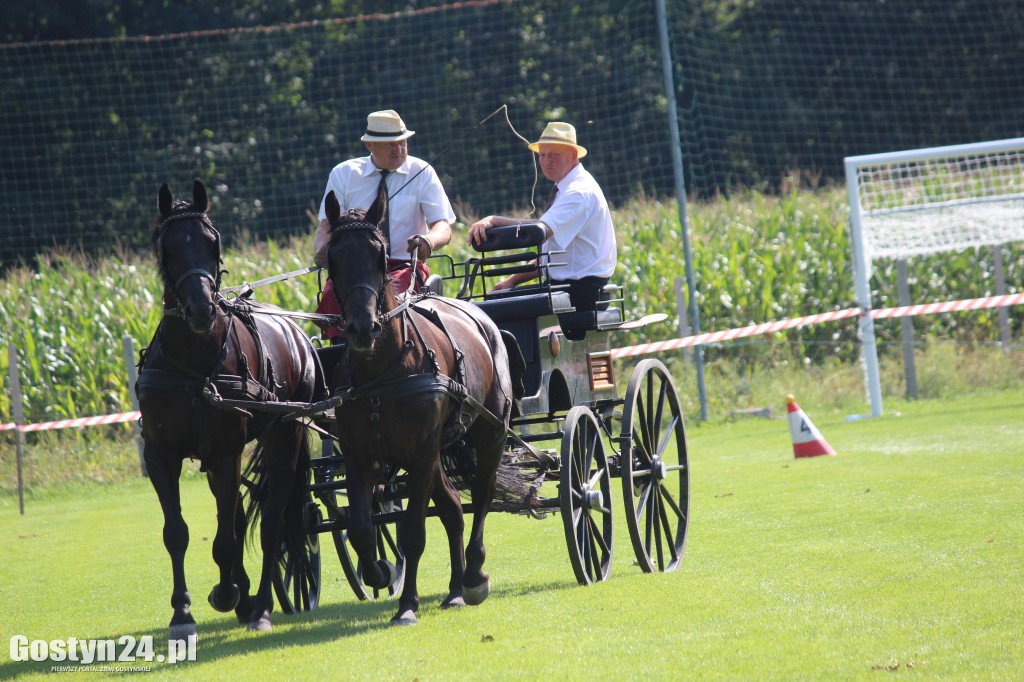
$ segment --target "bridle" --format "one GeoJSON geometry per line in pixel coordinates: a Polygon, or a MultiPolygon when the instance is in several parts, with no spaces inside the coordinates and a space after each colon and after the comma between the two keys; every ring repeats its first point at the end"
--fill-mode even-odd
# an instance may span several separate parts
{"type": "Polygon", "coordinates": [[[381,284],[377,287],[365,282],[354,283],[348,287],[339,303],[344,312],[344,304],[350,294],[358,290],[367,290],[375,297],[375,305],[378,322],[382,324],[391,319],[397,311],[386,312],[384,308],[385,302],[384,291],[391,281],[387,274],[387,259],[386,254],[388,250],[382,233],[378,226],[361,220],[354,222],[337,222],[330,227],[332,235],[337,231],[365,231],[370,232],[370,238],[380,246],[380,263],[382,275],[381,284]]]}
{"type": "MultiPolygon", "coordinates": [[[[221,255],[221,241],[220,234],[216,229],[205,212],[195,211],[185,211],[168,216],[163,220],[158,228],[155,249],[159,265],[164,266],[164,254],[163,239],[169,226],[175,222],[188,219],[198,219],[204,227],[211,231],[215,238],[218,265],[222,262],[221,255]]],[[[219,292],[224,271],[219,269],[214,272],[202,267],[195,267],[187,270],[178,276],[170,288],[175,298],[176,308],[165,309],[165,315],[181,317],[183,308],[179,292],[181,285],[188,279],[195,276],[206,278],[213,284],[215,295],[219,292]]]]}

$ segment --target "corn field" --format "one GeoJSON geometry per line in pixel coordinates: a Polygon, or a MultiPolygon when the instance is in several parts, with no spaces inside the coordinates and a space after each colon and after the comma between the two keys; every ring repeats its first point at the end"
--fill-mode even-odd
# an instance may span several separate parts
{"type": "MultiPolygon", "coordinates": [[[[148,343],[162,315],[161,290],[152,255],[121,251],[99,259],[56,250],[41,257],[37,266],[7,269],[0,281],[0,362],[5,390],[0,393],[0,422],[12,422],[7,347],[16,346],[27,423],[121,412],[131,408],[121,338],[130,336],[137,350],[148,343]]],[[[854,306],[845,192],[835,187],[798,191],[795,186],[778,197],[748,190],[725,200],[689,204],[688,214],[702,331],[715,331],[854,306]]],[[[674,280],[685,276],[677,206],[639,198],[615,210],[620,262],[615,280],[626,287],[626,310],[630,318],[656,312],[667,313],[673,321],[640,331],[615,333],[613,347],[667,338],[676,335],[674,280]]],[[[854,364],[859,352],[856,323],[842,322],[705,348],[707,360],[725,359],[747,368],[767,369],[780,364],[854,364]]],[[[979,297],[995,294],[990,252],[973,251],[916,259],[907,263],[914,303],[979,297]]],[[[224,235],[231,246],[225,251],[226,286],[306,267],[310,260],[311,232],[280,242],[254,242],[245,235],[224,235]]],[[[995,309],[976,312],[913,318],[917,339],[985,345],[999,340],[995,309]]],[[[316,273],[259,289],[255,297],[291,310],[313,311],[319,286],[316,273]]],[[[895,263],[876,262],[873,286],[875,308],[897,305],[895,263]]],[[[1019,244],[1004,247],[1004,269],[1009,293],[1024,290],[1024,251],[1019,244]]],[[[883,353],[899,354],[898,320],[878,324],[879,347],[883,353]]],[[[457,261],[469,256],[462,233],[446,251],[457,261]]],[[[1012,338],[1021,339],[1023,316],[1011,310],[1012,338]]],[[[310,336],[318,331],[306,322],[310,336]]],[[[210,213],[216,224],[217,206],[210,213]]]]}

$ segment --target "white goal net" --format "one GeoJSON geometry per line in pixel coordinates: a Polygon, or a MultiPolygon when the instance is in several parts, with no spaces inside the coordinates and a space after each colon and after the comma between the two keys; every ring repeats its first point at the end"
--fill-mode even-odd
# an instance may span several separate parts
{"type": "MultiPolygon", "coordinates": [[[[849,204],[856,302],[868,311],[871,306],[870,278],[872,260],[880,258],[902,259],[911,256],[989,246],[1024,240],[1024,138],[851,157],[844,159],[849,204]]],[[[863,353],[873,416],[881,415],[881,398],[872,317],[864,314],[861,318],[863,353]]]]}
{"type": "Polygon", "coordinates": [[[1016,147],[988,149],[981,145],[968,145],[862,157],[853,165],[854,175],[847,180],[856,186],[864,245],[870,258],[898,258],[1024,240],[1024,143],[1018,140],[1016,147]]]}

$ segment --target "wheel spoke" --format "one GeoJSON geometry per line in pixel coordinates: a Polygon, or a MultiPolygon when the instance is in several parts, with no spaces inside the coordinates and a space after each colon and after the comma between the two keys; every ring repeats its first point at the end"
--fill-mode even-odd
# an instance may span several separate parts
{"type": "Polygon", "coordinates": [[[603,554],[610,554],[610,549],[606,543],[602,534],[601,535],[601,530],[595,519],[591,518],[589,520],[593,527],[592,536],[597,543],[600,550],[603,554]]]}
{"type": "Polygon", "coordinates": [[[593,568],[590,561],[591,545],[587,520],[587,516],[581,513],[577,518],[577,539],[580,559],[582,560],[584,571],[588,577],[593,577],[593,568]]]}
{"type": "MultiPolygon", "coordinates": [[[[571,458],[572,478],[573,482],[584,480],[586,476],[583,469],[584,465],[584,456],[574,456],[571,458]]],[[[574,453],[581,453],[585,452],[580,430],[574,434],[573,441],[573,449],[574,453]]]]}
{"type": "Polygon", "coordinates": [[[634,454],[644,455],[644,463],[650,463],[652,456],[650,445],[652,440],[649,421],[648,423],[649,412],[645,409],[645,404],[643,398],[638,395],[637,404],[637,424],[639,427],[639,440],[635,431],[633,439],[635,445],[634,454]],[[636,450],[640,450],[637,454],[636,450]]]}
{"type": "Polygon", "coordinates": [[[301,603],[303,606],[303,610],[309,611],[309,599],[308,584],[307,580],[300,576],[296,576],[296,604],[301,603]]]}
{"type": "Polygon", "coordinates": [[[385,551],[389,550],[392,556],[398,557],[400,553],[399,550],[397,538],[392,533],[390,527],[386,525],[379,526],[379,537],[382,541],[381,546],[382,559],[385,555],[385,551]]]}
{"type": "Polygon", "coordinates": [[[660,521],[663,505],[661,504],[660,497],[656,489],[652,494],[652,503],[649,512],[651,516],[651,522],[653,526],[655,547],[657,556],[659,570],[664,570],[663,545],[660,521]]]}
{"type": "MultiPolygon", "coordinates": [[[[666,540],[665,545],[669,551],[672,564],[678,560],[678,556],[676,551],[674,534],[664,505],[659,505],[660,511],[659,515],[663,526],[666,540]]],[[[661,562],[661,553],[659,549],[659,565],[661,562]]]]}
{"type": "Polygon", "coordinates": [[[675,427],[679,420],[678,416],[673,418],[665,429],[661,440],[658,445],[658,448],[656,453],[659,457],[666,451],[670,438],[674,435],[675,427]]]}
{"type": "Polygon", "coordinates": [[[653,488],[647,488],[649,505],[645,505],[642,515],[645,523],[645,545],[648,556],[650,555],[650,551],[652,544],[652,519],[653,517],[651,509],[655,503],[655,498],[652,492],[653,488]]]}
{"type": "Polygon", "coordinates": [[[643,517],[647,503],[650,497],[652,487],[649,483],[644,485],[641,491],[639,502],[635,508],[635,518],[638,522],[643,517]]]}
{"type": "Polygon", "coordinates": [[[685,515],[680,508],[669,492],[666,487],[662,486],[661,495],[663,499],[676,515],[679,519],[684,519],[685,515]]]}
{"type": "Polygon", "coordinates": [[[668,385],[663,381],[659,381],[657,405],[655,409],[651,426],[651,434],[659,433],[663,418],[665,405],[667,400],[667,391],[668,385]]]}
{"type": "Polygon", "coordinates": [[[592,568],[591,576],[596,580],[602,575],[601,548],[602,541],[599,530],[591,518],[588,517],[588,525],[591,525],[590,530],[589,555],[588,562],[592,568]]]}

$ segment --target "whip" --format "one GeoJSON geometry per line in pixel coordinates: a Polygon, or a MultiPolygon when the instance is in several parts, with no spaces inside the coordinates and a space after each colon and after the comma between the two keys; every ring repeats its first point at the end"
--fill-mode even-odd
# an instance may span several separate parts
{"type": "MultiPolygon", "coordinates": [[[[451,141],[427,161],[425,166],[412,175],[404,184],[388,197],[389,201],[406,187],[428,167],[433,167],[434,162],[454,145],[467,137],[474,131],[499,113],[503,113],[508,126],[515,136],[528,145],[529,141],[518,132],[510,121],[507,104],[503,104],[494,111],[473,125],[451,141]]],[[[533,169],[534,175],[530,203],[531,207],[530,216],[537,212],[534,201],[534,197],[538,179],[537,164],[534,160],[533,169]]]]}

